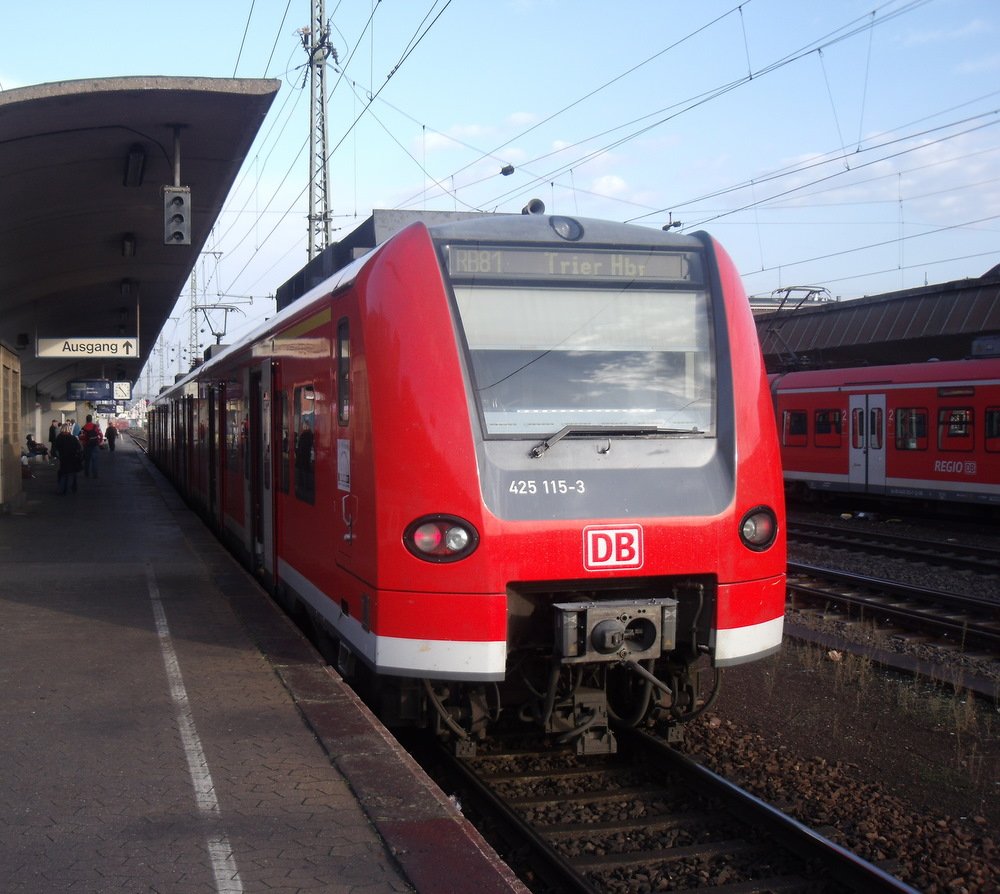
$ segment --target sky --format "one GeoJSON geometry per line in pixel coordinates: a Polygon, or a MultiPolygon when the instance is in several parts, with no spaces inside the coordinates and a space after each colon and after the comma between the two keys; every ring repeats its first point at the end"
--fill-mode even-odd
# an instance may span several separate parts
{"type": "MultiPolygon", "coordinates": [[[[749,295],[764,296],[784,286],[816,285],[842,300],[981,275],[1000,262],[1000,3],[982,0],[699,0],[325,0],[335,60],[326,73],[332,240],[344,237],[378,208],[517,212],[534,197],[553,213],[603,218],[654,227],[680,221],[680,232],[709,231],[732,255],[749,295]]],[[[131,75],[277,77],[283,84],[199,262],[200,303],[230,303],[225,342],[233,341],[273,313],[273,293],[307,261],[309,94],[300,29],[310,22],[310,0],[173,0],[168,4],[122,4],[113,0],[52,0],[43,10],[28,3],[5,9],[0,44],[0,87],[6,90],[53,81],[131,75]]],[[[187,340],[189,294],[183,294],[162,335],[163,352],[180,368],[178,345],[187,340]]]]}

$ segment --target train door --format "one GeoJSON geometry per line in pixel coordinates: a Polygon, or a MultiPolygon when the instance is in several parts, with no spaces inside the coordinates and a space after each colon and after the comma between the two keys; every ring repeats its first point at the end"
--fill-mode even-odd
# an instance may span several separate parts
{"type": "Polygon", "coordinates": [[[885,415],[886,399],[884,394],[855,394],[850,396],[850,447],[849,486],[852,491],[884,492],[886,480],[885,437],[885,415]]]}
{"type": "Polygon", "coordinates": [[[173,423],[173,458],[172,471],[178,487],[182,493],[186,491],[187,483],[186,477],[187,461],[186,440],[187,436],[185,424],[186,416],[186,401],[183,396],[171,404],[173,423]]]}
{"type": "Polygon", "coordinates": [[[260,369],[251,371],[250,378],[250,418],[249,422],[250,478],[249,486],[251,540],[253,547],[253,562],[254,570],[263,574],[270,583],[274,575],[274,539],[273,535],[274,507],[272,484],[272,439],[271,396],[273,387],[270,364],[265,362],[260,369]]]}

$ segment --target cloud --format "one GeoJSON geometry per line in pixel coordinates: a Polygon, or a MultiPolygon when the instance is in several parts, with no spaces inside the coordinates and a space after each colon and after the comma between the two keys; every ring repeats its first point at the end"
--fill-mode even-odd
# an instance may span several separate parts
{"type": "Polygon", "coordinates": [[[495,127],[478,124],[457,124],[450,127],[445,132],[429,131],[414,138],[413,143],[416,151],[421,151],[431,152],[458,149],[471,149],[481,151],[487,151],[496,140],[496,131],[495,127]]]}
{"type": "Polygon", "coordinates": [[[623,196],[628,190],[628,184],[622,177],[612,174],[606,174],[591,181],[590,189],[594,192],[604,196],[613,197],[623,196]]]}

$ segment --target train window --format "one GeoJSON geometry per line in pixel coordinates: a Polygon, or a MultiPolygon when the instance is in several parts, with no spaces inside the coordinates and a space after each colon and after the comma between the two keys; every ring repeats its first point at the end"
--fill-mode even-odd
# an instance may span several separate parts
{"type": "Polygon", "coordinates": [[[870,412],[869,446],[873,449],[883,449],[883,412],[881,408],[873,408],[870,412]]]}
{"type": "Polygon", "coordinates": [[[314,436],[315,428],[315,392],[312,384],[294,388],[294,463],[295,497],[310,504],[315,502],[315,479],[314,472],[315,450],[314,436]]]}
{"type": "Polygon", "coordinates": [[[987,452],[1000,452],[1000,407],[987,407],[985,414],[985,446],[987,452]]]}
{"type": "Polygon", "coordinates": [[[837,448],[841,446],[842,440],[842,412],[838,409],[822,409],[814,412],[814,442],[817,447],[837,448]]]}
{"type": "Polygon", "coordinates": [[[241,407],[241,401],[236,397],[228,397],[232,394],[239,394],[239,386],[234,381],[227,384],[226,414],[225,423],[226,465],[229,472],[238,474],[241,469],[242,432],[241,425],[242,416],[241,407]]]}
{"type": "Polygon", "coordinates": [[[704,289],[676,288],[664,283],[595,281],[589,288],[574,283],[529,286],[496,278],[453,284],[461,325],[471,361],[471,378],[487,435],[534,436],[576,426],[636,426],[694,435],[714,435],[716,377],[709,296],[704,289]]]}
{"type": "Polygon", "coordinates": [[[926,409],[920,408],[900,408],[895,411],[896,428],[895,433],[895,447],[899,450],[926,450],[928,446],[927,435],[927,425],[928,413],[926,409]]]}
{"type": "Polygon", "coordinates": [[[971,451],[974,446],[973,410],[969,408],[939,408],[938,413],[938,446],[940,450],[964,452],[971,451]]]}
{"type": "Polygon", "coordinates": [[[859,408],[852,409],[851,426],[851,445],[853,449],[863,449],[865,442],[865,414],[863,409],[859,408]]]}
{"type": "Polygon", "coordinates": [[[807,446],[807,412],[800,410],[784,410],[782,416],[782,445],[787,446],[807,446]]]}
{"type": "Polygon", "coordinates": [[[280,429],[279,473],[278,478],[280,492],[288,494],[290,486],[290,468],[289,419],[288,407],[289,405],[288,392],[279,390],[275,395],[275,404],[274,409],[276,422],[280,429]]]}
{"type": "Polygon", "coordinates": [[[341,426],[348,425],[350,418],[350,353],[349,322],[346,318],[340,320],[338,324],[337,341],[337,384],[338,406],[338,420],[341,426]]]}

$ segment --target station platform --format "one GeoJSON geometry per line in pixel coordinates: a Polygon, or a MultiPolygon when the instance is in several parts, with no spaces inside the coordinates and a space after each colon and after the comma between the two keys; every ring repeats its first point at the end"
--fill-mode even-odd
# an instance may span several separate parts
{"type": "Polygon", "coordinates": [[[217,541],[127,436],[112,453],[100,451],[98,478],[79,476],[76,494],[57,495],[55,465],[35,460],[22,509],[0,518],[0,833],[0,888],[7,894],[71,892],[364,892],[527,892],[521,883],[258,586],[217,541]]]}

